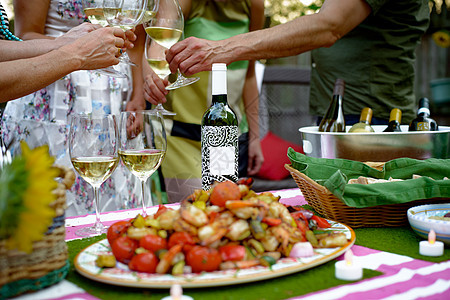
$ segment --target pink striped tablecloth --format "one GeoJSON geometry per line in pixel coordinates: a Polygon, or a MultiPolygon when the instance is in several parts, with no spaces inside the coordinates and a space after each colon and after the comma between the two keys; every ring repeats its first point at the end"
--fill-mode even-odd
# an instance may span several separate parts
{"type": "MultiPolygon", "coordinates": [[[[351,283],[290,299],[351,299],[400,299],[450,299],[450,261],[439,263],[433,263],[415,259],[405,256],[354,245],[352,249],[355,256],[354,260],[365,268],[380,271],[383,275],[372,278],[351,283]]],[[[66,218],[66,240],[78,239],[74,232],[81,227],[91,225],[96,218],[92,215],[72,217],[66,218]]],[[[64,280],[61,284],[66,285],[65,292],[61,294],[61,290],[54,292],[52,299],[78,299],[89,300],[98,299],[74,286],[72,291],[67,285],[74,285],[64,280]]],[[[288,189],[290,190],[271,191],[275,194],[281,196],[282,202],[291,205],[302,205],[306,203],[299,189],[288,189]]],[[[140,209],[128,210],[104,213],[100,216],[105,225],[109,225],[118,220],[132,218],[139,213],[140,209]]],[[[147,213],[155,213],[158,207],[151,207],[147,213]]],[[[342,255],[337,260],[343,259],[342,255]]],[[[37,294],[33,294],[35,298],[37,294]]]]}

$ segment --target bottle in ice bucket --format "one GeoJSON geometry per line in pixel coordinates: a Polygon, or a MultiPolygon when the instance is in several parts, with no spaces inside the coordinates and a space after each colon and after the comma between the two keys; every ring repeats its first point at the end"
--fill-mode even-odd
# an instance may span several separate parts
{"type": "Polygon", "coordinates": [[[411,122],[409,126],[409,131],[437,131],[438,127],[437,123],[433,119],[428,116],[430,116],[429,101],[427,98],[421,98],[419,101],[419,108],[417,112],[417,117],[413,120],[411,122]]]}
{"type": "Polygon", "coordinates": [[[343,79],[336,79],[334,87],[333,96],[327,111],[319,125],[319,132],[345,132],[345,124],[343,108],[343,97],[344,93],[345,83],[343,79]]]}
{"type": "Polygon", "coordinates": [[[390,117],[388,125],[384,132],[401,132],[400,124],[401,122],[402,113],[400,109],[396,108],[393,108],[390,113],[390,117]]]}
{"type": "Polygon", "coordinates": [[[373,113],[371,108],[367,107],[364,107],[362,111],[360,117],[360,122],[356,123],[350,128],[348,132],[350,133],[365,132],[374,132],[374,129],[370,126],[371,122],[372,116],[373,113]]]}
{"type": "Polygon", "coordinates": [[[236,115],[227,103],[227,71],[226,64],[220,63],[212,64],[212,103],[209,109],[204,113],[201,126],[202,175],[202,188],[209,191],[211,184],[215,181],[220,181],[229,180],[236,182],[238,178],[238,123],[236,115]]]}

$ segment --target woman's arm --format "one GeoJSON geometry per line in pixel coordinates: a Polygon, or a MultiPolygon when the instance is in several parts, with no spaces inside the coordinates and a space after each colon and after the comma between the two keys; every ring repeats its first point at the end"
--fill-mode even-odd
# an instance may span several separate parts
{"type": "Polygon", "coordinates": [[[37,1],[23,0],[14,0],[15,25],[15,34],[24,40],[37,39],[54,39],[51,37],[49,37],[44,34],[45,27],[48,11],[50,4],[50,0],[41,0],[37,1]]]}
{"type": "MultiPolygon", "coordinates": [[[[110,28],[101,28],[83,36],[72,43],[66,45],[42,55],[30,58],[7,61],[0,63],[0,67],[2,71],[0,74],[0,102],[5,102],[9,100],[18,98],[40,89],[59,79],[63,76],[73,71],[85,69],[90,70],[106,67],[120,62],[117,57],[118,53],[117,48],[125,46],[125,35],[122,30],[109,27],[110,28]]],[[[13,49],[15,45],[21,46],[23,42],[14,43],[9,41],[5,42],[13,49]]],[[[45,40],[48,43],[56,43],[55,41],[45,40]]]]}
{"type": "MultiPolygon", "coordinates": [[[[250,60],[243,89],[243,98],[246,116],[249,128],[249,150],[248,154],[249,162],[247,170],[248,175],[255,175],[259,170],[264,160],[260,142],[259,123],[259,94],[255,72],[255,62],[250,60]]],[[[263,0],[252,0],[251,7],[250,31],[258,30],[262,28],[264,23],[264,4],[263,0]]]]}
{"type": "Polygon", "coordinates": [[[143,61],[146,34],[142,25],[138,25],[135,29],[135,33],[137,37],[136,41],[134,43],[134,48],[128,51],[129,58],[138,66],[134,67],[131,67],[132,77],[133,86],[132,93],[130,100],[126,105],[125,111],[136,111],[145,109],[146,103],[144,97],[144,66],[148,63],[143,61]]]}

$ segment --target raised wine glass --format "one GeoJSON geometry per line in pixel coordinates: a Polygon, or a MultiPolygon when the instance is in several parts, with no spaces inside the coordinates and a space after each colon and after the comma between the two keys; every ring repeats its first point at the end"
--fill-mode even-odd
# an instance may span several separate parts
{"type": "Polygon", "coordinates": [[[96,215],[96,220],[93,226],[82,228],[76,231],[76,234],[83,237],[97,235],[107,232],[107,227],[102,224],[100,220],[99,207],[99,188],[106,179],[109,178],[116,168],[119,162],[118,151],[118,129],[115,115],[108,115],[94,116],[90,114],[77,114],[72,117],[69,134],[69,152],[71,161],[74,168],[81,177],[93,187],[94,191],[94,207],[96,215]]]}
{"type": "MultiPolygon", "coordinates": [[[[156,171],[162,162],[165,156],[167,145],[166,135],[163,118],[156,110],[147,110],[145,111],[131,111],[121,112],[119,130],[119,155],[122,161],[129,171],[141,181],[142,193],[142,215],[147,216],[146,210],[147,204],[145,200],[145,188],[147,179],[156,171]]],[[[155,205],[150,198],[150,205],[155,205]]]]}
{"type": "MultiPolygon", "coordinates": [[[[159,0],[159,5],[158,10],[150,22],[144,24],[146,33],[159,44],[168,49],[178,41],[182,36],[184,28],[184,17],[180,6],[177,0],[159,0]]],[[[178,75],[176,80],[165,88],[169,90],[179,88],[194,83],[200,79],[196,77],[185,78],[178,69],[178,75]]]]}
{"type": "MultiPolygon", "coordinates": [[[[82,0],[82,4],[84,12],[86,16],[92,24],[96,24],[100,25],[104,27],[108,25],[103,13],[103,0],[82,0]]],[[[97,69],[96,72],[105,75],[113,77],[122,78],[126,78],[127,75],[117,70],[111,66],[101,69],[97,69]]]]}
{"type": "MultiPolygon", "coordinates": [[[[171,72],[169,68],[169,65],[165,58],[165,54],[166,48],[161,45],[147,35],[145,45],[145,56],[147,61],[149,65],[156,74],[162,79],[166,78],[171,72]]],[[[161,103],[157,103],[159,104],[154,109],[159,112],[163,115],[176,115],[176,113],[166,110],[161,103]]]]}
{"type": "MultiPolygon", "coordinates": [[[[141,23],[145,15],[146,18],[150,18],[149,14],[151,13],[148,7],[148,0],[103,0],[103,10],[104,16],[107,22],[110,26],[120,28],[125,31],[132,29],[137,25],[141,23]]],[[[134,66],[137,66],[129,58],[127,53],[125,51],[120,58],[121,62],[134,66]]]]}

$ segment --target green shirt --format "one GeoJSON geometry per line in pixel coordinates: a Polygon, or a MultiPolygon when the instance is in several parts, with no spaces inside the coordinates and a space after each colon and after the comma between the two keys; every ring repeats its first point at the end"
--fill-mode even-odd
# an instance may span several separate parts
{"type": "Polygon", "coordinates": [[[312,51],[312,63],[310,105],[310,113],[319,116],[323,116],[327,109],[332,96],[334,82],[337,77],[345,79],[344,113],[359,115],[363,107],[371,107],[373,111],[373,116],[378,118],[389,119],[390,109],[395,108],[402,110],[402,123],[407,124],[415,117],[416,103],[414,92],[414,72],[415,50],[429,23],[428,0],[364,0],[371,6],[372,11],[368,18],[353,30],[339,40],[331,48],[320,48],[312,51]]]}

